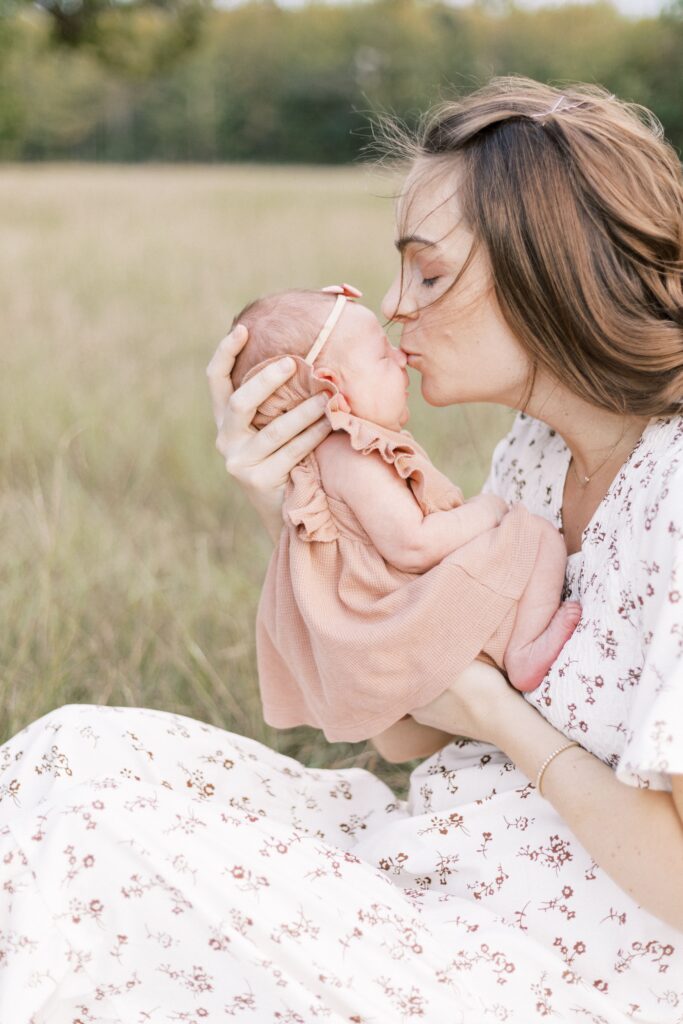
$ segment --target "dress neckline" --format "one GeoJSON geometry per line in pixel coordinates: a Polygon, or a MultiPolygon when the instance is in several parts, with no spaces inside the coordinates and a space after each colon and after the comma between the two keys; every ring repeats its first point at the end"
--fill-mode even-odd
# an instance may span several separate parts
{"type": "MultiPolygon", "coordinates": [[[[616,473],[581,534],[581,544],[578,550],[567,555],[568,564],[573,564],[571,560],[579,561],[585,555],[584,544],[597,518],[603,511],[612,497],[612,493],[651,430],[662,421],[656,418],[651,418],[645,425],[643,430],[626,459],[616,473]]],[[[571,453],[569,447],[558,433],[561,448],[560,453],[564,461],[561,472],[558,490],[554,494],[554,517],[560,531],[564,537],[563,504],[564,493],[571,462],[571,453]]]]}

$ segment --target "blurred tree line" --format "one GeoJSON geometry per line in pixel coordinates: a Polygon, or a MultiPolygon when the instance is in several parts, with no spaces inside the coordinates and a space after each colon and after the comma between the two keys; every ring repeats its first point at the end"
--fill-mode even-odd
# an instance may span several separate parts
{"type": "Polygon", "coordinates": [[[508,0],[479,0],[465,9],[417,0],[382,0],[338,6],[314,3],[293,10],[262,0],[222,9],[202,0],[0,0],[0,158],[13,160],[70,159],[138,161],[144,160],[345,162],[357,156],[368,141],[371,114],[386,110],[410,124],[435,101],[475,87],[496,73],[518,73],[551,82],[582,80],[601,83],[622,98],[644,103],[658,113],[673,144],[683,149],[683,0],[678,0],[657,18],[629,19],[605,2],[524,12],[508,0]]]}

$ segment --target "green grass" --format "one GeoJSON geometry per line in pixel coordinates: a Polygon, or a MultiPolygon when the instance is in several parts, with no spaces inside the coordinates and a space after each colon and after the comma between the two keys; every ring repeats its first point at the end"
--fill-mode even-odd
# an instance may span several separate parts
{"type": "MultiPolygon", "coordinates": [[[[304,728],[277,733],[262,722],[256,682],[253,623],[270,544],[216,454],[204,370],[234,311],[256,294],[294,285],[315,286],[345,279],[358,284],[375,310],[395,269],[390,184],[360,169],[40,166],[0,168],[0,306],[5,327],[0,357],[0,740],[61,703],[86,702],[156,707],[187,714],[248,735],[315,766],[359,764],[377,769],[399,786],[405,770],[384,768],[366,745],[328,745],[320,733],[304,728]]],[[[509,412],[491,407],[428,409],[413,386],[411,428],[438,465],[472,494],[484,478],[491,449],[510,421],[509,412]]]]}

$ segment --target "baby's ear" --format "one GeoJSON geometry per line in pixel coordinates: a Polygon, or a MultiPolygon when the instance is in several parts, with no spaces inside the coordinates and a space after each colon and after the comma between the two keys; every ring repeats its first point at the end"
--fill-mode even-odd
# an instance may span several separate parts
{"type": "MultiPolygon", "coordinates": [[[[338,372],[333,369],[323,366],[317,367],[313,370],[313,377],[323,382],[328,382],[334,385],[335,389],[339,389],[341,382],[338,372]]],[[[329,392],[333,394],[333,389],[329,392]]]]}
{"type": "MultiPolygon", "coordinates": [[[[334,385],[336,389],[336,398],[337,408],[344,412],[351,412],[351,408],[346,398],[341,391],[341,381],[339,373],[333,369],[322,366],[314,369],[313,376],[317,379],[323,382],[328,382],[334,385]]],[[[330,394],[334,393],[331,390],[330,394]]]]}

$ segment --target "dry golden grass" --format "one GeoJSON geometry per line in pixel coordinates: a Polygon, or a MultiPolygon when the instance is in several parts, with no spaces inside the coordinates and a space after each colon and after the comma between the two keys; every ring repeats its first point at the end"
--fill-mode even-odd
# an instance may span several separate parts
{"type": "MultiPolygon", "coordinates": [[[[374,309],[396,265],[392,245],[392,208],[387,185],[360,169],[41,167],[1,169],[0,301],[4,320],[0,401],[0,596],[1,740],[52,708],[71,701],[152,706],[191,715],[262,740],[313,765],[360,764],[377,767],[377,757],[362,745],[328,745],[317,731],[302,729],[278,733],[262,723],[256,685],[253,634],[254,610],[270,547],[216,453],[203,369],[233,312],[253,295],[292,285],[313,286],[344,279],[360,284],[374,309]]],[[[425,408],[414,386],[412,429],[443,469],[472,493],[482,481],[491,449],[509,421],[509,413],[494,408],[434,410],[425,408]]],[[[400,771],[385,774],[400,785],[400,771]]]]}

